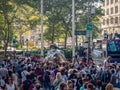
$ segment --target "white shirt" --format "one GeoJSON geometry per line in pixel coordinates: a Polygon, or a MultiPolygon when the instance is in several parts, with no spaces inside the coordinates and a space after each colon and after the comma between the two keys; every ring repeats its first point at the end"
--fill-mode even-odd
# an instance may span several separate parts
{"type": "Polygon", "coordinates": [[[66,75],[62,75],[62,79],[63,81],[67,81],[67,76],[66,75]]]}
{"type": "Polygon", "coordinates": [[[23,81],[27,80],[26,79],[27,74],[28,76],[28,72],[29,71],[25,70],[21,72],[22,80],[23,81]]]}
{"type": "Polygon", "coordinates": [[[104,62],[104,66],[106,67],[109,66],[109,63],[106,59],[104,62]]]}
{"type": "Polygon", "coordinates": [[[116,79],[116,83],[120,82],[120,72],[119,70],[116,74],[116,76],[119,78],[116,79]]]}
{"type": "Polygon", "coordinates": [[[15,86],[16,85],[12,84],[12,86],[11,86],[7,84],[6,83],[6,87],[7,89],[5,90],[15,90],[15,86]]]}
{"type": "Polygon", "coordinates": [[[5,84],[5,82],[2,78],[0,81],[0,86],[2,86],[2,88],[5,84]]]}

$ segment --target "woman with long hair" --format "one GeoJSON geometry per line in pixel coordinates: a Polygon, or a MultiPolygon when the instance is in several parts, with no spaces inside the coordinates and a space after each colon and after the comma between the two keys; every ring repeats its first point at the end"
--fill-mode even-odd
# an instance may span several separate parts
{"type": "Polygon", "coordinates": [[[56,78],[53,83],[53,84],[55,88],[55,90],[57,90],[59,86],[62,82],[63,80],[62,81],[62,76],[60,72],[58,72],[56,76],[56,78]]]}
{"type": "Polygon", "coordinates": [[[69,90],[67,88],[67,84],[66,83],[62,83],[59,85],[59,89],[57,90],[69,90]]]}
{"type": "Polygon", "coordinates": [[[5,86],[5,90],[18,90],[18,89],[17,85],[13,82],[13,78],[12,77],[8,77],[6,81],[7,81],[5,86]]]}

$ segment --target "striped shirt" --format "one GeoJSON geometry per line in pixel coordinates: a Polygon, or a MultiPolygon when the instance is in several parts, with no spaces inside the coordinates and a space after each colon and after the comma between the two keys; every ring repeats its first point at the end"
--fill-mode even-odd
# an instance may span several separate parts
{"type": "Polygon", "coordinates": [[[0,76],[5,78],[6,79],[8,74],[8,70],[5,68],[0,68],[0,76]]]}

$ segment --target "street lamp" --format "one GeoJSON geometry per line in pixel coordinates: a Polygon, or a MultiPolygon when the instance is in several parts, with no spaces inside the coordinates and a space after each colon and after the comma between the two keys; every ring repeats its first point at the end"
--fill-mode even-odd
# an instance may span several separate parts
{"type": "Polygon", "coordinates": [[[87,60],[89,64],[90,53],[91,49],[91,44],[90,43],[92,36],[92,29],[93,25],[91,24],[90,23],[90,19],[92,14],[95,14],[95,8],[96,7],[92,6],[93,0],[88,0],[88,17],[87,30],[88,36],[87,37],[88,41],[88,45],[87,56],[87,60]]]}
{"type": "Polygon", "coordinates": [[[74,58],[75,54],[75,0],[72,0],[72,55],[74,58]]]}
{"type": "Polygon", "coordinates": [[[44,53],[44,44],[43,31],[43,0],[41,0],[40,4],[41,6],[40,14],[41,20],[41,54],[43,57],[44,53]]]}

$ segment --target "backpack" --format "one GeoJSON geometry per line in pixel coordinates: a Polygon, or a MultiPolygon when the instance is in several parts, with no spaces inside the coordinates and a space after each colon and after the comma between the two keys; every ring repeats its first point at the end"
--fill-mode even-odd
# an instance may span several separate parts
{"type": "Polygon", "coordinates": [[[116,77],[117,76],[113,75],[111,76],[111,80],[114,86],[116,85],[116,77]]]}
{"type": "Polygon", "coordinates": [[[44,75],[44,79],[46,82],[50,82],[50,76],[49,78],[50,72],[48,71],[46,71],[44,75]]]}
{"type": "Polygon", "coordinates": [[[32,85],[32,82],[29,80],[25,80],[23,83],[23,90],[29,90],[31,85],[32,85]]]}

